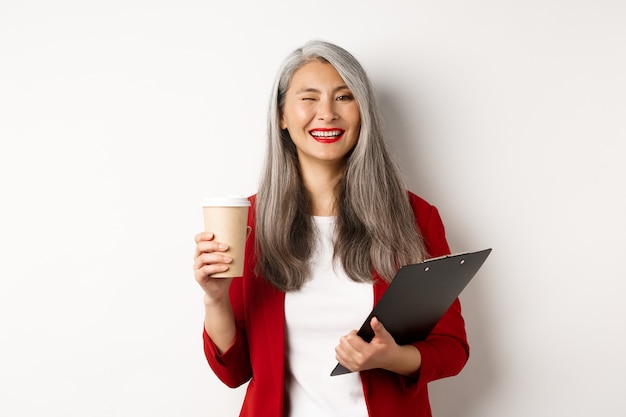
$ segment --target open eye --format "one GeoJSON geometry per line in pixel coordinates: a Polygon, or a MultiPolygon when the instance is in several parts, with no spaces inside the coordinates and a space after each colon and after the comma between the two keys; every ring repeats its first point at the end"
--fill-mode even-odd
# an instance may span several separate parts
{"type": "Polygon", "coordinates": [[[344,101],[353,100],[353,96],[348,94],[342,94],[344,95],[340,95],[335,99],[338,101],[344,101]]]}

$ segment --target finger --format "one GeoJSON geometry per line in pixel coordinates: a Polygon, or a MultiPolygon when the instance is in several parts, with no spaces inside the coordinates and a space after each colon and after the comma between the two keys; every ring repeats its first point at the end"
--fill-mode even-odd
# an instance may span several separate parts
{"type": "Polygon", "coordinates": [[[206,232],[202,232],[195,235],[194,239],[196,243],[199,243],[200,241],[211,240],[214,238],[214,234],[212,232],[204,231],[206,232]]]}
{"type": "Polygon", "coordinates": [[[201,258],[196,261],[193,266],[195,280],[200,283],[204,283],[208,282],[212,275],[225,272],[230,268],[229,263],[233,261],[229,259],[222,259],[221,257],[219,258],[210,259],[213,261],[219,261],[217,262],[206,262],[201,258]]]}
{"type": "Polygon", "coordinates": [[[344,343],[341,343],[335,347],[335,352],[336,356],[335,357],[337,361],[348,369],[352,370],[352,362],[351,360],[354,356],[354,352],[352,347],[344,343]]]}
{"type": "Polygon", "coordinates": [[[195,235],[194,237],[194,241],[196,244],[194,255],[194,261],[203,250],[200,246],[201,244],[202,246],[204,242],[212,240],[214,237],[213,233],[204,231],[206,232],[201,232],[195,235]]]}
{"type": "Polygon", "coordinates": [[[201,241],[195,245],[198,252],[202,253],[203,252],[223,252],[227,251],[229,247],[226,243],[214,241],[213,239],[209,241],[201,241]]]}
{"type": "Polygon", "coordinates": [[[204,253],[220,252],[224,252],[228,250],[228,245],[222,242],[217,242],[213,240],[207,241],[204,240],[197,243],[194,256],[194,260],[204,253]]]}
{"type": "Polygon", "coordinates": [[[371,327],[374,332],[374,337],[380,339],[387,340],[394,339],[384,326],[378,319],[377,317],[373,317],[370,322],[371,327]]]}
{"type": "Polygon", "coordinates": [[[337,346],[335,349],[335,354],[336,352],[335,358],[341,365],[345,367],[351,371],[355,371],[351,368],[351,366],[346,359],[347,357],[340,347],[341,346],[337,346]]]}
{"type": "Polygon", "coordinates": [[[351,357],[362,354],[361,353],[367,343],[358,335],[356,330],[353,330],[346,335],[340,338],[340,342],[339,346],[345,355],[351,357]]]}
{"type": "Polygon", "coordinates": [[[365,357],[361,351],[353,345],[353,339],[348,336],[344,336],[340,342],[340,344],[335,348],[336,358],[338,362],[348,369],[352,371],[356,371],[360,369],[363,363],[365,357]]]}
{"type": "Polygon", "coordinates": [[[377,317],[373,317],[370,322],[370,325],[376,336],[377,335],[387,333],[386,329],[385,328],[381,322],[379,321],[377,317]]]}
{"type": "Polygon", "coordinates": [[[206,265],[200,268],[195,271],[195,277],[198,283],[203,283],[208,282],[213,274],[215,274],[227,271],[229,268],[229,266],[225,264],[213,264],[209,265],[206,265]]]}
{"type": "Polygon", "coordinates": [[[224,264],[226,265],[232,263],[233,260],[230,256],[215,252],[204,252],[197,257],[194,262],[194,269],[198,270],[208,265],[224,264]]]}

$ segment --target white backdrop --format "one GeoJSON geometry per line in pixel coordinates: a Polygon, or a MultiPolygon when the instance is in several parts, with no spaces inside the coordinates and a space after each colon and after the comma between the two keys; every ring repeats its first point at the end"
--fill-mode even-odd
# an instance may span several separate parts
{"type": "Polygon", "coordinates": [[[36,416],[236,416],[244,393],[220,384],[204,361],[201,342],[202,314],[201,293],[192,276],[193,235],[202,228],[200,204],[204,196],[255,192],[264,146],[265,118],[270,88],[279,62],[293,49],[312,37],[333,41],[353,52],[366,67],[378,89],[391,142],[412,189],[440,208],[453,252],[494,247],[493,254],[461,297],[473,354],[461,375],[432,384],[433,409],[437,417],[622,416],[626,407],[625,278],[623,256],[626,232],[626,127],[626,3],[620,0],[497,0],[277,1],[206,1],[178,0],[56,1],[0,0],[0,416],[36,416]]]}

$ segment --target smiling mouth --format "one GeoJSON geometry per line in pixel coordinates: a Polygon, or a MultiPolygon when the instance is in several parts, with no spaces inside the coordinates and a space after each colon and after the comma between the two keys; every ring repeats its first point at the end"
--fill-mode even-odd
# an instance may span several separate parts
{"type": "Polygon", "coordinates": [[[338,141],[342,137],[346,130],[340,129],[314,129],[308,132],[316,141],[323,143],[332,143],[338,141]]]}

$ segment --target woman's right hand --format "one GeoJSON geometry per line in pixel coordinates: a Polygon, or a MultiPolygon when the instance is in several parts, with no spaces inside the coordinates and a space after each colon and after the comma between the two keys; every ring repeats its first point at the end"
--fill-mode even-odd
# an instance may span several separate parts
{"type": "Polygon", "coordinates": [[[195,236],[196,247],[193,266],[195,278],[206,294],[204,302],[217,303],[228,297],[228,292],[232,278],[212,278],[211,275],[227,271],[233,259],[224,253],[229,247],[224,243],[215,241],[213,233],[209,232],[202,232],[195,236]]]}
{"type": "Polygon", "coordinates": [[[229,298],[229,289],[233,278],[213,278],[212,275],[227,270],[233,259],[224,253],[229,248],[225,243],[215,241],[213,233],[203,232],[195,236],[196,247],[193,267],[196,280],[205,292],[204,302],[205,306],[205,330],[221,354],[226,351],[235,341],[236,331],[235,320],[229,298]]]}

